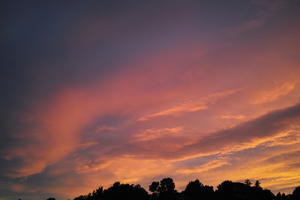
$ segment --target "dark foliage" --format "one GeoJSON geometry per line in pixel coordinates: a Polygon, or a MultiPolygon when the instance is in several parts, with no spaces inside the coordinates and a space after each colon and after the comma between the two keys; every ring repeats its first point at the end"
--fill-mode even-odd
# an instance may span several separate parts
{"type": "Polygon", "coordinates": [[[139,185],[121,184],[120,182],[116,182],[109,188],[105,190],[101,187],[89,194],[85,196],[80,196],[75,198],[74,200],[118,200],[122,199],[139,200],[148,200],[148,194],[146,190],[139,185]]]}
{"type": "Polygon", "coordinates": [[[265,190],[260,187],[257,186],[251,187],[251,184],[248,183],[250,182],[246,180],[245,184],[229,181],[225,181],[219,185],[217,190],[216,193],[217,199],[224,200],[254,200],[252,199],[259,200],[270,200],[275,199],[275,197],[273,193],[269,190],[265,190]]]}
{"type": "Polygon", "coordinates": [[[292,194],[293,200],[300,200],[300,186],[299,186],[295,188],[292,194]]]}
{"type": "MultiPolygon", "coordinates": [[[[188,183],[184,191],[180,192],[176,192],[174,180],[170,178],[163,178],[160,182],[154,181],[149,186],[149,190],[152,194],[148,194],[146,190],[139,185],[123,184],[119,182],[114,183],[111,187],[104,189],[101,187],[87,195],[77,197],[73,200],[146,200],[300,200],[300,186],[295,189],[292,194],[286,195],[283,193],[278,193],[276,196],[269,190],[262,188],[259,181],[257,181],[253,184],[247,179],[244,183],[228,181],[225,181],[218,185],[215,191],[212,186],[203,185],[199,180],[192,181],[188,183]]],[[[50,198],[47,200],[54,200],[56,199],[50,198]]]]}
{"type": "Polygon", "coordinates": [[[149,187],[149,191],[153,192],[150,198],[150,199],[157,200],[155,199],[164,200],[168,200],[177,199],[177,195],[178,196],[176,189],[175,191],[175,184],[172,178],[165,178],[158,182],[154,181],[149,187]]]}
{"type": "Polygon", "coordinates": [[[184,199],[188,200],[201,199],[214,199],[215,197],[214,191],[212,186],[205,186],[198,180],[193,181],[189,182],[185,189],[182,193],[184,197],[184,199]]]}

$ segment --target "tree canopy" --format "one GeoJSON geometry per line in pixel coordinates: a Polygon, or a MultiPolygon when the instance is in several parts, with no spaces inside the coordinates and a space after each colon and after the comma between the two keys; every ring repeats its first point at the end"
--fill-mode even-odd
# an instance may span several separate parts
{"type": "MultiPolygon", "coordinates": [[[[175,188],[175,183],[172,178],[164,178],[160,181],[153,181],[149,186],[150,195],[145,189],[139,185],[129,184],[124,184],[116,181],[111,187],[104,189],[101,187],[86,195],[82,195],[73,199],[76,200],[150,200],[300,200],[300,186],[295,188],[292,194],[286,195],[283,193],[273,194],[270,190],[262,188],[259,180],[255,181],[253,185],[250,180],[246,179],[243,183],[239,182],[235,182],[228,180],[224,181],[220,184],[219,184],[215,190],[212,186],[204,185],[197,179],[188,183],[182,192],[178,192],[175,188]]],[[[55,200],[54,198],[50,198],[47,200],[55,200]]]]}

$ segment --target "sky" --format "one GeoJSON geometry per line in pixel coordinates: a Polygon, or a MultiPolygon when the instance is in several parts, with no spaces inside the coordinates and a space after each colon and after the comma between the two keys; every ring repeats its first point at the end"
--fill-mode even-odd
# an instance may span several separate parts
{"type": "Polygon", "coordinates": [[[199,1],[165,0],[55,1],[0,1],[0,50],[1,54],[0,93],[0,200],[11,200],[19,198],[37,200],[52,196],[60,200],[71,199],[79,195],[88,193],[100,186],[108,187],[116,181],[133,184],[140,184],[147,189],[150,183],[166,177],[173,177],[177,190],[181,191],[189,181],[198,179],[204,184],[216,186],[224,180],[241,181],[246,179],[259,180],[264,188],[289,193],[300,183],[300,2],[296,0],[203,0],[199,1]]]}

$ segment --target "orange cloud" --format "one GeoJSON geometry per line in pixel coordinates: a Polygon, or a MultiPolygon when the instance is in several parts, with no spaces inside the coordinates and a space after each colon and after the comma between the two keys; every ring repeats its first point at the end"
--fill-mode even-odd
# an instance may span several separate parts
{"type": "Polygon", "coordinates": [[[199,166],[187,169],[181,169],[177,170],[178,173],[185,174],[198,174],[214,169],[230,164],[225,160],[211,160],[206,163],[199,166]]]}
{"type": "Polygon", "coordinates": [[[137,121],[144,121],[149,120],[156,117],[165,116],[179,115],[183,113],[194,112],[200,111],[203,110],[208,109],[208,105],[212,104],[219,100],[220,99],[225,97],[236,93],[240,91],[242,89],[234,89],[232,90],[223,91],[221,92],[212,94],[207,96],[208,97],[203,97],[199,99],[190,100],[183,103],[159,112],[148,115],[144,117],[140,117],[137,121]]]}
{"type": "Polygon", "coordinates": [[[255,104],[262,104],[271,102],[276,100],[279,98],[288,94],[295,89],[296,85],[296,83],[294,82],[287,82],[277,87],[262,91],[258,93],[256,98],[250,103],[255,104]]]}
{"type": "Polygon", "coordinates": [[[147,129],[140,133],[136,134],[133,135],[133,136],[136,141],[145,141],[149,140],[158,139],[158,138],[170,135],[175,136],[179,134],[183,131],[183,128],[181,127],[175,127],[173,128],[167,128],[157,129],[151,128],[153,129],[147,129]]]}
{"type": "Polygon", "coordinates": [[[221,118],[224,119],[237,119],[238,120],[243,119],[247,116],[241,115],[222,115],[221,118]]]}
{"type": "Polygon", "coordinates": [[[148,120],[155,117],[163,116],[174,115],[178,115],[185,112],[194,112],[207,109],[207,106],[205,105],[195,105],[195,103],[183,103],[183,104],[173,107],[163,111],[148,115],[149,116],[139,118],[139,119],[137,120],[142,121],[148,120]]]}
{"type": "Polygon", "coordinates": [[[294,130],[295,125],[299,123],[300,117],[300,105],[294,105],[296,106],[289,107],[285,109],[274,111],[258,118],[240,124],[232,128],[225,130],[218,131],[200,139],[192,144],[186,146],[177,152],[178,155],[186,155],[189,159],[191,155],[197,156],[220,153],[225,153],[233,151],[238,151],[252,147],[256,146],[263,143],[270,142],[275,139],[281,138],[290,134],[290,133],[294,134],[295,132],[290,130],[294,130]],[[260,128],[256,129],[258,125],[260,128]]]}
{"type": "Polygon", "coordinates": [[[10,186],[11,190],[15,192],[21,192],[25,190],[25,189],[24,185],[18,184],[14,184],[10,186]]]}

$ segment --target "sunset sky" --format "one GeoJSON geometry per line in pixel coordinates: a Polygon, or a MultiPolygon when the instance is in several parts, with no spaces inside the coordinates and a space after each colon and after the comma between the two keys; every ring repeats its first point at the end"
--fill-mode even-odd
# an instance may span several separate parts
{"type": "Polygon", "coordinates": [[[147,189],[150,182],[171,176],[180,192],[188,182],[197,178],[204,184],[216,186],[224,180],[241,181],[246,179],[259,180],[264,188],[288,193],[300,184],[300,0],[153,0],[47,1],[1,1],[0,6],[1,95],[0,104],[0,200],[15,200],[19,198],[34,200],[43,199],[52,196],[60,200],[72,199],[81,194],[86,194],[100,186],[108,187],[116,181],[141,185],[147,189]]]}

